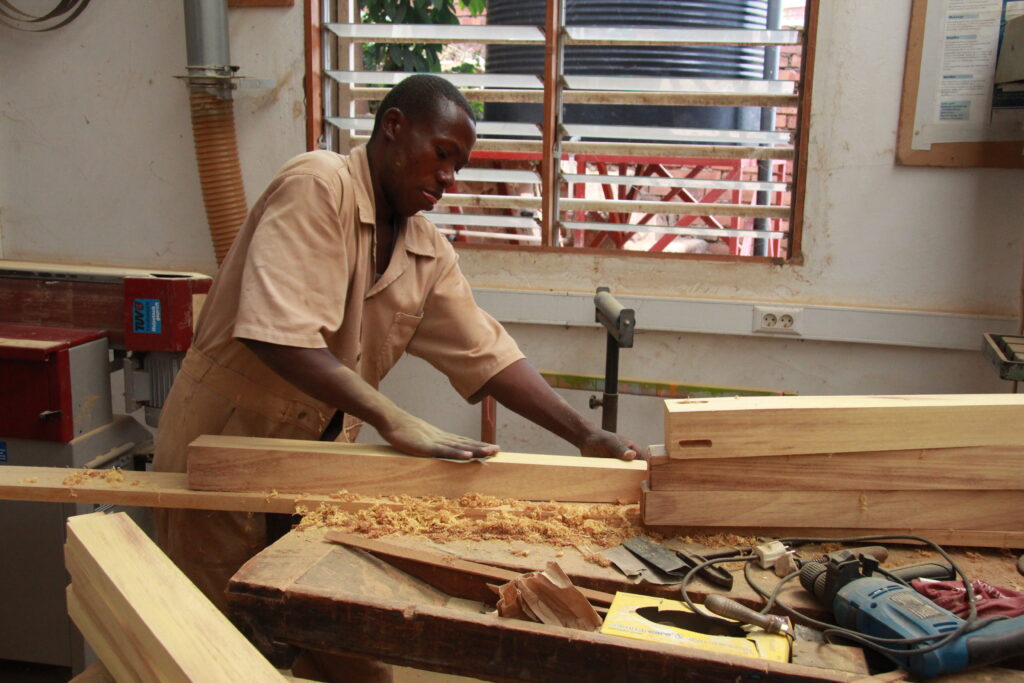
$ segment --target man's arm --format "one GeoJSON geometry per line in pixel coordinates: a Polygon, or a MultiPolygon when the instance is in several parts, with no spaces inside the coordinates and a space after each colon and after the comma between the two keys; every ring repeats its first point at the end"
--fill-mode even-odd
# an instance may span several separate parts
{"type": "Polygon", "coordinates": [[[477,399],[487,395],[493,396],[501,404],[569,442],[580,450],[581,455],[593,457],[613,457],[625,460],[634,460],[641,452],[640,447],[633,441],[599,428],[586,419],[555,392],[531,364],[524,358],[508,366],[489,380],[472,399],[477,399]]]}
{"type": "Polygon", "coordinates": [[[403,410],[363,380],[359,375],[343,365],[325,348],[303,348],[284,346],[248,339],[241,339],[266,365],[303,392],[344,412],[359,418],[375,427],[382,437],[397,449],[412,455],[464,459],[489,456],[499,452],[496,446],[445,432],[403,410]]]}

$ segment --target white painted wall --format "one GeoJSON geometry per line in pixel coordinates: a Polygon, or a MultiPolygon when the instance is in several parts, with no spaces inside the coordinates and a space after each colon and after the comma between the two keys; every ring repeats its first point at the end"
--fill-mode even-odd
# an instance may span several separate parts
{"type": "MultiPolygon", "coordinates": [[[[23,33],[0,25],[0,231],[0,253],[4,258],[138,266],[148,268],[211,271],[215,268],[197,175],[186,86],[174,76],[186,73],[183,3],[171,0],[108,0],[91,4],[73,24],[49,33],[23,33]]],[[[245,186],[250,204],[285,159],[304,150],[303,57],[302,3],[291,9],[235,9],[229,15],[232,61],[242,67],[239,75],[277,80],[273,90],[239,90],[234,103],[245,186]]]]}
{"type": "MultiPolygon", "coordinates": [[[[524,290],[593,292],[595,285],[608,285],[618,294],[923,310],[978,315],[1014,316],[1021,255],[1024,170],[896,168],[893,161],[910,0],[830,0],[822,3],[814,92],[803,266],[782,266],[475,251],[462,253],[463,268],[475,286],[524,290]]],[[[195,170],[185,87],[172,77],[185,71],[183,17],[180,2],[108,0],[92,4],[74,24],[50,34],[21,34],[0,26],[0,253],[3,257],[212,271],[213,263],[195,170]]],[[[977,352],[668,332],[639,332],[635,348],[622,353],[622,375],[671,381],[768,387],[815,394],[993,392],[1008,390],[977,352]]],[[[232,56],[246,76],[277,79],[272,91],[241,90],[235,101],[242,161],[250,203],[283,160],[304,149],[302,106],[302,11],[300,3],[289,9],[235,9],[230,12],[232,56]]],[[[479,410],[465,405],[433,370],[417,359],[404,359],[385,383],[385,391],[412,410],[453,430],[476,433],[479,410]]],[[[515,336],[540,368],[583,373],[603,372],[604,340],[597,329],[543,325],[510,325],[515,336]]],[[[660,442],[660,413],[655,399],[621,399],[621,430],[646,443],[660,442]]],[[[565,452],[563,444],[501,411],[498,438],[509,450],[565,452]]],[[[585,410],[586,395],[567,391],[566,397],[585,410]]]]}

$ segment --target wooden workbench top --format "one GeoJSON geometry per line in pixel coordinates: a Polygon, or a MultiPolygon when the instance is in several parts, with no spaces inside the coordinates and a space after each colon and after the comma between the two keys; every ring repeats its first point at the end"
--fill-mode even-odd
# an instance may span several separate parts
{"type": "MultiPolygon", "coordinates": [[[[497,617],[481,603],[452,597],[370,555],[325,541],[321,528],[291,532],[252,559],[232,579],[228,597],[236,620],[268,655],[274,641],[311,649],[363,655],[406,666],[489,679],[541,681],[591,681],[598,670],[603,680],[658,681],[682,679],[698,681],[753,676],[772,681],[853,681],[857,676],[834,671],[712,654],[689,648],[657,644],[497,617]]],[[[589,563],[575,550],[566,550],[560,558],[557,549],[523,543],[463,541],[441,545],[415,537],[386,537],[387,542],[451,553],[465,559],[526,571],[542,569],[550,558],[556,560],[577,585],[612,592],[619,590],[660,594],[678,599],[677,588],[631,584],[615,570],[589,563]]],[[[994,552],[970,552],[953,555],[967,572],[1001,586],[1017,582],[1012,556],[994,552]]],[[[932,560],[932,554],[918,548],[890,548],[892,566],[932,560]]],[[[753,605],[760,601],[738,573],[732,596],[753,605]]],[[[797,608],[816,608],[796,585],[781,598],[797,608]]],[[[709,589],[696,583],[691,594],[700,599],[709,589]]],[[[777,578],[761,572],[767,588],[777,578]]]]}

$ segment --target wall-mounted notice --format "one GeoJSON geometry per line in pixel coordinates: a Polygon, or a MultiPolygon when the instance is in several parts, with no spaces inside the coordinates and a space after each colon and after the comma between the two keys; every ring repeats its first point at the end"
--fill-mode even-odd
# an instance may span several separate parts
{"type": "MultiPolygon", "coordinates": [[[[1024,93],[997,84],[995,80],[996,65],[1007,21],[1024,15],[1024,0],[914,0],[900,127],[899,161],[911,164],[970,166],[1016,166],[1012,151],[1001,150],[1008,158],[996,160],[991,153],[999,149],[986,143],[1009,143],[1024,140],[1024,93]],[[971,143],[988,145],[984,147],[935,147],[952,143],[971,143]],[[939,150],[938,157],[922,154],[939,150]]],[[[1016,156],[1020,157],[1020,145],[1016,145],[1016,156]]]]}

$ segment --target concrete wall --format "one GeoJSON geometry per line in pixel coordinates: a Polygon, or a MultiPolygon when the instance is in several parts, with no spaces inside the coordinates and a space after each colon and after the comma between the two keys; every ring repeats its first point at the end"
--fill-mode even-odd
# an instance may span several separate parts
{"type": "MultiPolygon", "coordinates": [[[[784,266],[506,252],[463,252],[462,265],[474,286],[520,290],[592,292],[596,285],[609,285],[616,293],[730,301],[735,299],[1005,316],[1015,315],[1024,209],[1024,172],[994,169],[928,169],[893,165],[910,0],[832,0],[822,3],[813,104],[803,266],[784,266]]],[[[184,72],[184,30],[180,2],[109,0],[91,5],[75,24],[50,34],[31,35],[0,29],[0,246],[4,258],[68,261],[211,271],[213,264],[194,166],[185,89],[173,76],[184,72]]],[[[658,380],[767,387],[811,394],[866,393],[998,392],[1008,390],[977,352],[716,335],[640,331],[635,348],[622,353],[622,375],[658,380]]],[[[239,91],[236,105],[242,160],[250,204],[279,164],[304,148],[302,105],[302,8],[238,9],[230,11],[233,59],[247,76],[277,79],[276,89],[239,91]]],[[[385,391],[412,410],[451,429],[472,433],[478,429],[479,411],[462,403],[437,373],[417,359],[404,359],[385,383],[385,391]]],[[[566,372],[602,373],[604,348],[600,331],[590,328],[513,324],[509,327],[538,367],[566,372]]],[[[621,430],[646,443],[660,442],[660,411],[656,399],[622,399],[621,430]]],[[[563,444],[501,411],[498,440],[509,450],[565,452],[563,444]]],[[[586,395],[568,392],[565,396],[585,410],[586,395]]]]}

